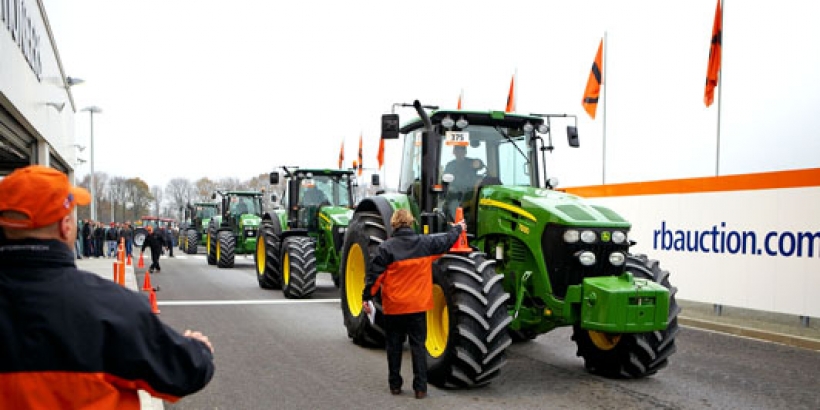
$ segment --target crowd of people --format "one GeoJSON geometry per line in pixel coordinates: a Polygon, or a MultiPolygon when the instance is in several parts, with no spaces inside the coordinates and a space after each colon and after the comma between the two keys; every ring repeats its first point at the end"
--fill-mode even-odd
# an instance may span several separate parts
{"type": "MultiPolygon", "coordinates": [[[[78,224],[75,252],[77,259],[88,258],[116,258],[119,242],[125,242],[125,255],[133,257],[133,251],[135,228],[131,221],[121,222],[112,222],[107,225],[103,222],[85,219],[78,224]]],[[[163,254],[167,250],[173,258],[173,247],[177,240],[178,230],[174,228],[158,227],[157,234],[162,236],[165,245],[162,250],[163,254]]]]}

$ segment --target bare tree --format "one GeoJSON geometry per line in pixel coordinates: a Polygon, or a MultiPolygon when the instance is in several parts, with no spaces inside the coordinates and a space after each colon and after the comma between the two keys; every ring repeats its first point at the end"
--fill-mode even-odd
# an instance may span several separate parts
{"type": "MultiPolygon", "coordinates": [[[[139,219],[142,213],[147,209],[148,209],[153,198],[148,187],[147,183],[139,178],[132,178],[132,179],[127,180],[128,189],[127,187],[126,201],[130,203],[132,210],[132,214],[133,220],[139,219]]],[[[127,221],[132,218],[126,218],[127,221]]]]}
{"type": "Polygon", "coordinates": [[[211,201],[212,194],[213,194],[217,187],[217,184],[213,181],[206,177],[203,177],[195,182],[194,187],[194,197],[192,202],[207,202],[211,201]]]}
{"type": "Polygon", "coordinates": [[[190,203],[194,188],[190,181],[188,179],[180,178],[175,178],[170,180],[165,189],[165,193],[169,198],[170,204],[167,206],[171,209],[171,214],[175,215],[181,220],[180,210],[188,203],[190,203]]]}
{"type": "Polygon", "coordinates": [[[109,198],[112,202],[114,206],[110,209],[114,210],[112,217],[112,221],[117,221],[116,214],[116,205],[119,204],[122,211],[120,216],[123,222],[125,219],[125,202],[127,191],[127,180],[122,177],[112,177],[109,181],[108,187],[109,191],[109,198]]]}
{"type": "Polygon", "coordinates": [[[157,186],[152,186],[150,190],[151,194],[153,198],[153,209],[155,209],[155,215],[160,218],[160,213],[162,209],[161,207],[164,196],[161,187],[157,186]]]}
{"type": "Polygon", "coordinates": [[[217,184],[218,189],[223,190],[229,191],[234,190],[243,190],[247,188],[244,185],[238,178],[232,177],[228,177],[219,180],[217,184]]]}

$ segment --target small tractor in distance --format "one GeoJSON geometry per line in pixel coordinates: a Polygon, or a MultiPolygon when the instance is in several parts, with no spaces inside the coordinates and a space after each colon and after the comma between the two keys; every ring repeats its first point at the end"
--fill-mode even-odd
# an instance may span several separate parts
{"type": "MultiPolygon", "coordinates": [[[[426,345],[429,383],[442,387],[478,387],[489,383],[498,376],[506,362],[506,348],[514,341],[524,342],[559,327],[571,326],[578,353],[589,372],[607,377],[639,378],[651,375],[667,365],[669,356],[674,353],[679,309],[675,299],[676,288],[670,285],[668,272],[644,255],[630,253],[629,222],[612,210],[555,189],[556,181],[546,176],[545,155],[553,150],[550,119],[569,115],[526,115],[496,111],[434,110],[430,115],[417,100],[413,105],[419,117],[400,127],[397,114],[385,114],[382,119],[382,139],[405,137],[398,192],[364,198],[356,208],[345,235],[340,276],[341,309],[347,333],[356,345],[384,345],[384,317],[379,293],[374,299],[376,311],[372,325],[362,307],[362,293],[372,257],[380,244],[392,235],[390,220],[395,209],[409,209],[415,215],[419,234],[443,232],[454,219],[454,209],[463,209],[471,251],[457,253],[452,250],[433,263],[433,309],[427,312],[426,345]]],[[[578,147],[577,127],[566,126],[570,146],[578,147]]]]}
{"type": "MultiPolygon", "coordinates": [[[[300,169],[292,167],[282,167],[286,184],[281,200],[281,207],[263,216],[259,231],[255,259],[257,278],[260,287],[268,289],[281,289],[286,297],[295,299],[311,297],[316,288],[316,277],[318,272],[330,272],[334,285],[338,286],[338,272],[341,261],[340,251],[342,242],[353,207],[353,188],[355,184],[354,172],[350,170],[312,169],[300,169]]],[[[280,185],[280,173],[276,170],[270,174],[270,185],[280,185]]]]}
{"type": "Polygon", "coordinates": [[[186,204],[184,211],[185,226],[181,226],[179,238],[179,245],[180,249],[188,254],[197,254],[199,245],[206,246],[206,233],[211,219],[218,211],[218,204],[214,202],[198,202],[193,204],[186,204]]]}
{"type": "Polygon", "coordinates": [[[256,191],[222,191],[218,190],[212,196],[213,200],[221,196],[219,207],[220,212],[212,217],[209,222],[206,239],[207,261],[209,265],[216,265],[220,268],[233,268],[236,254],[252,254],[256,248],[257,237],[256,236],[263,209],[262,200],[262,192],[256,191]]]}
{"type": "Polygon", "coordinates": [[[155,230],[161,228],[168,229],[173,226],[174,220],[170,218],[163,218],[155,216],[144,216],[139,220],[137,221],[134,227],[133,240],[135,246],[141,247],[145,240],[148,234],[147,227],[150,226],[155,230]]]}

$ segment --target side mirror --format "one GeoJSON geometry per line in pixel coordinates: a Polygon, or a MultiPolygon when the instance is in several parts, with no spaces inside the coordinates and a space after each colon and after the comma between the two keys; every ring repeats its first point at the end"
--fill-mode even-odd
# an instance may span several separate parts
{"type": "Polygon", "coordinates": [[[399,139],[399,114],[382,114],[381,133],[381,139],[399,139]]]}
{"type": "Polygon", "coordinates": [[[270,199],[272,203],[276,203],[278,200],[278,198],[276,194],[271,194],[270,199]]]}
{"type": "Polygon", "coordinates": [[[567,133],[568,143],[570,147],[578,148],[580,145],[577,128],[576,126],[567,126],[567,133]]]}
{"type": "Polygon", "coordinates": [[[374,186],[379,186],[380,184],[380,175],[378,174],[372,174],[371,177],[371,185],[374,186]]]}
{"type": "Polygon", "coordinates": [[[215,199],[214,200],[216,199],[216,195],[217,194],[213,193],[212,192],[211,199],[215,199]]]}
{"type": "Polygon", "coordinates": [[[271,172],[270,175],[270,184],[274,185],[278,185],[279,183],[279,173],[277,172],[271,172]]]}

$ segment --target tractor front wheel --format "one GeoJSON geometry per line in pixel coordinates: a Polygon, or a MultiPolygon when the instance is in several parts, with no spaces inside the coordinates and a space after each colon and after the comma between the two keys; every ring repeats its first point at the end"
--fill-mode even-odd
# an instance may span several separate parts
{"type": "Polygon", "coordinates": [[[387,231],[382,218],[378,213],[361,212],[355,214],[348,227],[343,244],[340,272],[338,276],[341,300],[341,307],[344,322],[348,335],[356,345],[375,347],[381,347],[385,345],[384,320],[380,294],[376,295],[373,299],[376,310],[374,323],[371,323],[363,309],[362,295],[364,290],[366,273],[369,269],[372,256],[378,247],[387,237],[387,231]]]}
{"type": "Polygon", "coordinates": [[[317,274],[315,252],[315,243],[310,237],[300,236],[292,236],[285,239],[282,244],[282,289],[285,296],[291,299],[300,299],[310,297],[316,289],[316,278],[317,274]]]}
{"type": "Polygon", "coordinates": [[[217,266],[220,268],[231,268],[234,266],[236,242],[232,232],[227,230],[223,230],[218,232],[217,236],[218,238],[216,253],[217,266]]]}
{"type": "Polygon", "coordinates": [[[183,250],[188,254],[196,254],[198,250],[198,245],[199,243],[197,231],[194,229],[188,229],[186,232],[186,237],[187,247],[183,250]]]}
{"type": "Polygon", "coordinates": [[[631,272],[635,278],[649,279],[669,289],[670,298],[669,302],[668,325],[665,330],[645,333],[635,333],[613,334],[582,329],[579,325],[575,325],[572,338],[577,344],[577,355],[584,358],[586,369],[591,373],[613,378],[640,378],[654,374],[667,365],[669,356],[676,351],[675,340],[679,329],[677,320],[680,310],[675,297],[678,288],[671,286],[669,279],[669,272],[660,268],[658,261],[649,259],[644,255],[629,255],[626,262],[626,270],[631,272]]]}
{"type": "Polygon", "coordinates": [[[503,275],[495,273],[495,261],[486,259],[484,253],[474,252],[470,254],[446,254],[433,265],[433,290],[434,308],[427,313],[427,331],[426,348],[428,355],[428,376],[430,383],[439,387],[478,387],[489,383],[500,374],[500,370],[506,363],[506,348],[512,344],[507,328],[512,319],[506,311],[506,302],[509,298],[502,285],[503,275]]]}
{"type": "Polygon", "coordinates": [[[281,241],[279,236],[276,232],[275,226],[269,223],[264,223],[260,226],[257,238],[256,251],[254,255],[258,283],[261,288],[268,289],[282,289],[282,276],[280,262],[280,257],[281,241]]]}
{"type": "Polygon", "coordinates": [[[209,229],[207,234],[206,243],[207,263],[210,265],[217,265],[217,244],[216,231],[209,229]]]}

